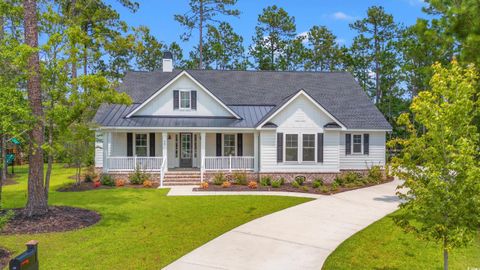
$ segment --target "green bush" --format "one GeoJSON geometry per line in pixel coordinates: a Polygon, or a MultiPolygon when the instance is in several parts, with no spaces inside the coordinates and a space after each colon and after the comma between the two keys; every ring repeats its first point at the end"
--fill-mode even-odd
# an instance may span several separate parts
{"type": "Polygon", "coordinates": [[[323,179],[315,179],[312,183],[312,187],[314,188],[318,188],[322,186],[323,186],[323,179]]]}
{"type": "Polygon", "coordinates": [[[143,185],[144,182],[148,180],[149,180],[149,175],[147,174],[142,170],[138,167],[136,167],[134,172],[133,173],[129,175],[129,180],[131,184],[138,185],[143,185]]]}
{"type": "Polygon", "coordinates": [[[307,186],[303,186],[300,188],[304,191],[309,191],[309,187],[307,186]]]}
{"type": "Polygon", "coordinates": [[[0,212],[0,233],[6,225],[13,217],[14,216],[14,212],[11,210],[7,210],[9,211],[0,212]]]}
{"type": "Polygon", "coordinates": [[[372,166],[368,171],[367,177],[370,183],[379,183],[381,182],[383,177],[381,167],[379,166],[372,166]]]}
{"type": "Polygon", "coordinates": [[[284,185],[286,181],[284,177],[281,177],[277,180],[280,181],[280,185],[284,185]]]}
{"type": "Polygon", "coordinates": [[[279,188],[282,184],[282,179],[275,179],[277,180],[273,180],[271,183],[271,186],[274,188],[279,188]]]}
{"type": "Polygon", "coordinates": [[[331,186],[330,189],[331,191],[335,191],[338,190],[339,186],[339,184],[335,181],[334,181],[331,186]]]}
{"type": "Polygon", "coordinates": [[[98,174],[96,172],[94,167],[92,166],[91,166],[87,168],[84,174],[84,182],[93,182],[96,177],[98,177],[98,174]]]}
{"type": "Polygon", "coordinates": [[[247,185],[247,173],[245,172],[234,172],[232,176],[233,178],[233,182],[239,185],[247,185]]]}
{"type": "Polygon", "coordinates": [[[263,176],[262,178],[261,176],[260,183],[263,186],[267,186],[271,185],[272,179],[270,176],[263,176]]]}
{"type": "Polygon", "coordinates": [[[295,179],[295,183],[296,181],[299,185],[303,185],[306,179],[306,177],[304,176],[298,175],[300,176],[296,176],[295,179]]]}
{"type": "Polygon", "coordinates": [[[320,189],[321,192],[324,193],[329,193],[330,191],[330,189],[326,186],[322,186],[320,189]]]}
{"type": "Polygon", "coordinates": [[[358,183],[361,179],[361,175],[359,173],[353,172],[347,172],[344,176],[345,184],[353,184],[358,183]]]}
{"type": "Polygon", "coordinates": [[[108,174],[102,174],[101,178],[100,179],[101,184],[107,186],[114,186],[115,184],[115,182],[112,176],[108,174]]]}
{"type": "Polygon", "coordinates": [[[300,185],[297,181],[293,181],[291,185],[293,186],[291,187],[299,188],[300,186],[300,185]]]}
{"type": "Polygon", "coordinates": [[[213,183],[215,185],[222,185],[226,180],[225,175],[221,172],[214,174],[213,183]]]}

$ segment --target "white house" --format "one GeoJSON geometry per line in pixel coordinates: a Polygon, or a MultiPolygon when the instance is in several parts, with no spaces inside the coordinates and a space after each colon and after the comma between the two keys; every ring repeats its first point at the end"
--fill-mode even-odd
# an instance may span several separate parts
{"type": "Polygon", "coordinates": [[[295,72],[196,70],[176,70],[172,68],[171,54],[165,54],[162,72],[128,72],[117,91],[128,93],[133,99],[133,105],[105,105],[100,108],[94,120],[98,126],[95,156],[95,166],[105,172],[119,174],[129,173],[137,166],[160,176],[162,181],[170,176],[180,181],[189,178],[201,179],[211,176],[210,172],[243,170],[257,174],[310,175],[333,175],[345,170],[365,170],[372,165],[385,165],[385,137],[392,128],[350,74],[346,72],[295,72]],[[177,176],[183,171],[189,171],[182,177],[177,176]]]}

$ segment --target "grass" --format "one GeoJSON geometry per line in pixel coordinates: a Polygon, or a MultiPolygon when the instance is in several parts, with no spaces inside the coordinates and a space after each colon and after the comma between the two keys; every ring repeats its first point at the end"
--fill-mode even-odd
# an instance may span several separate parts
{"type": "MultiPolygon", "coordinates": [[[[428,242],[420,240],[413,235],[404,233],[403,230],[394,224],[392,217],[394,213],[374,223],[345,241],[328,257],[323,267],[324,270],[361,269],[393,270],[414,269],[443,269],[443,252],[440,245],[432,242],[428,242]]],[[[466,248],[456,249],[449,254],[450,269],[480,269],[480,233],[472,245],[466,248]]]]}
{"type": "MultiPolygon", "coordinates": [[[[108,190],[96,190],[84,192],[56,192],[57,187],[73,182],[68,177],[74,174],[74,170],[55,165],[49,201],[50,205],[65,205],[90,209],[99,212],[102,216],[102,220],[92,227],[70,232],[27,235],[0,236],[0,244],[17,254],[23,251],[28,240],[34,239],[39,241],[39,258],[42,269],[160,269],[197,247],[222,234],[242,224],[270,213],[308,201],[310,199],[302,198],[266,196],[222,196],[166,197],[168,189],[135,189],[123,188],[108,190]]],[[[25,207],[27,192],[27,167],[15,168],[20,177],[15,179],[19,184],[4,187],[3,200],[5,208],[25,207]]]]}

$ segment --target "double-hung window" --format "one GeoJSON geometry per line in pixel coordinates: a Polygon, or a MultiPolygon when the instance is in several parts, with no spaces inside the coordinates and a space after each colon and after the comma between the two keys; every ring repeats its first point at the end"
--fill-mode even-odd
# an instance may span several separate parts
{"type": "Polygon", "coordinates": [[[315,161],[315,134],[303,134],[303,148],[302,146],[303,156],[302,154],[303,161],[315,161]]]}
{"type": "Polygon", "coordinates": [[[185,110],[191,109],[191,91],[187,90],[182,90],[178,93],[180,94],[179,101],[179,108],[185,110]]]}
{"type": "Polygon", "coordinates": [[[285,161],[298,161],[298,134],[286,134],[285,141],[285,161]]]}
{"type": "Polygon", "coordinates": [[[352,145],[353,151],[351,151],[355,154],[361,154],[362,152],[362,135],[360,134],[354,134],[353,137],[353,141],[352,145]]]}
{"type": "Polygon", "coordinates": [[[140,156],[143,157],[147,156],[147,145],[148,143],[147,134],[135,134],[135,152],[136,156],[140,156]]]}
{"type": "Polygon", "coordinates": [[[235,134],[224,134],[223,137],[223,151],[224,156],[231,156],[229,155],[235,156],[236,150],[235,138],[235,134]]]}

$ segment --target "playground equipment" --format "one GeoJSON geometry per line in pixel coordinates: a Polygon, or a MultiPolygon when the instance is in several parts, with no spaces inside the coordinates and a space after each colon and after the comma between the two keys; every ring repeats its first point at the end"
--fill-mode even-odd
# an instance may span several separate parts
{"type": "MultiPolygon", "coordinates": [[[[6,161],[7,165],[11,165],[12,167],[12,174],[14,174],[14,168],[16,156],[16,151],[12,149],[10,152],[8,148],[7,147],[7,151],[10,153],[7,153],[6,157],[6,161]]],[[[13,147],[20,146],[20,141],[15,138],[13,138],[8,141],[10,142],[15,146],[13,147]]]]}

